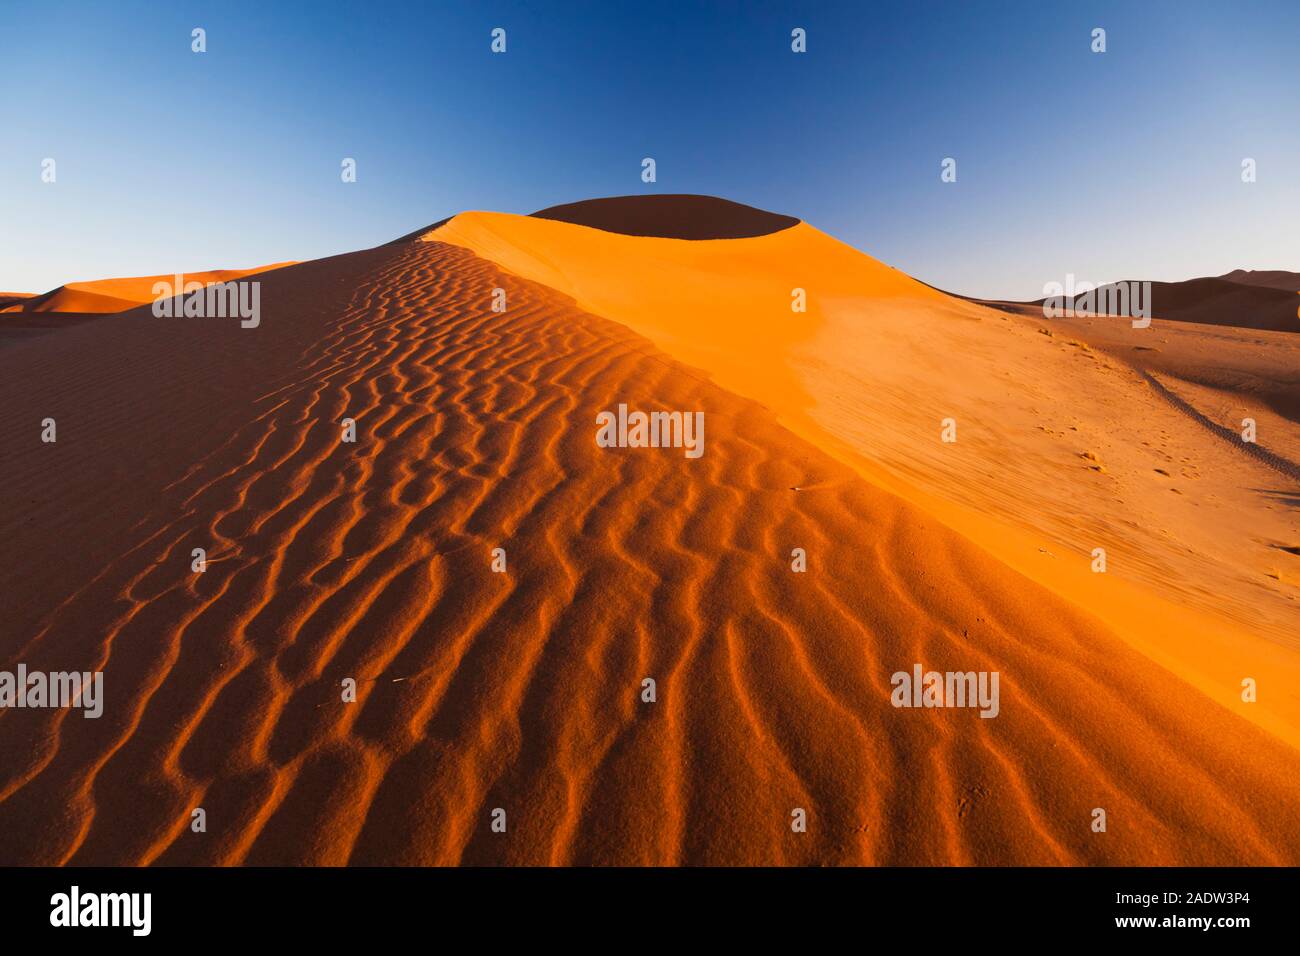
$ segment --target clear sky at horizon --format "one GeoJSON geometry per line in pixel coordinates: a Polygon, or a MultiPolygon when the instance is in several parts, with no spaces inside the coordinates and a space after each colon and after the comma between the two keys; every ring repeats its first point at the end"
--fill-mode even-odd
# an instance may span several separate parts
{"type": "Polygon", "coordinates": [[[0,290],[39,292],[69,281],[308,259],[374,246],[466,208],[523,213],[582,198],[650,192],[714,194],[801,218],[899,269],[947,290],[991,297],[1036,298],[1049,280],[1183,279],[1241,268],[1300,270],[1300,4],[1287,0],[1251,3],[1059,3],[808,4],[418,3],[18,3],[0,0],[0,123],[0,290]],[[807,29],[808,53],[790,52],[792,28],[807,29]],[[489,51],[492,28],[507,30],[507,53],[489,51]],[[191,53],[192,28],[207,30],[207,53],[191,53]],[[657,160],[657,183],[640,182],[644,156],[657,160]],[[1107,52],[1090,52],[1092,28],[1106,28],[1107,52]],[[944,157],[957,159],[957,182],[939,180],[944,157]],[[357,161],[357,183],[340,181],[345,156],[357,161]],[[1245,157],[1257,161],[1257,182],[1240,181],[1245,157]],[[41,182],[41,162],[56,160],[57,182],[41,182]]]}

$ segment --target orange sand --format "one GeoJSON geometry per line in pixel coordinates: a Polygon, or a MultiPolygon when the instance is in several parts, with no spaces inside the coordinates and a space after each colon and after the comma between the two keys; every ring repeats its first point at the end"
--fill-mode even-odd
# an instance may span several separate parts
{"type": "MultiPolygon", "coordinates": [[[[0,711],[0,862],[95,864],[589,863],[1156,864],[1300,863],[1300,753],[1186,679],[1187,661],[1153,663],[1106,600],[1086,607],[1040,572],[1030,578],[1005,562],[1011,531],[1033,535],[1049,494],[1088,515],[1105,500],[1045,438],[1005,475],[996,440],[1029,441],[988,411],[1006,398],[1010,423],[1025,415],[1026,377],[1094,363],[1017,320],[948,299],[802,225],[764,237],[713,241],[631,239],[563,223],[476,214],[454,218],[436,237],[278,269],[263,278],[261,326],[154,318],[147,307],[0,348],[0,477],[12,505],[0,510],[0,594],[9,595],[0,667],[104,670],[107,703],[99,721],[64,711],[0,711]],[[597,449],[594,416],[618,405],[707,412],[707,452],[696,462],[658,449],[597,449]],[[919,662],[938,670],[995,669],[1002,677],[1001,715],[890,707],[890,674],[919,662]],[[947,406],[961,422],[957,464],[928,449],[947,406]],[[1002,365],[1011,377],[1001,393],[962,398],[1002,365]],[[1018,475],[1023,516],[992,507],[1018,475]],[[807,315],[788,312],[793,276],[810,291],[807,315]],[[57,418],[59,442],[40,444],[38,422],[57,418]],[[990,527],[961,524],[959,495],[990,527]],[[342,418],[357,420],[357,444],[340,442],[342,418]],[[790,571],[793,547],[808,550],[808,572],[790,571]],[[208,549],[207,571],[190,572],[193,547],[208,549]],[[791,832],[791,809],[807,810],[808,832],[791,832]],[[1091,832],[1093,808],[1108,810],[1108,832],[1091,832]],[[192,808],[205,808],[207,833],[189,830],[192,808]],[[508,573],[490,571],[495,547],[507,549],[508,573]],[[644,677],[658,681],[654,704],[639,698],[644,677]],[[507,290],[508,312],[489,309],[496,287],[507,290]],[[341,702],[343,679],[357,680],[357,702],[341,702]],[[496,807],[508,812],[507,833],[489,828],[496,807]]],[[[1045,393],[1040,418],[1083,413],[1045,393]]],[[[1272,645],[1263,633],[1243,634],[1247,653],[1272,645]]],[[[1053,539],[1054,562],[1074,557],[1053,539]]],[[[1260,709],[1279,692],[1264,681],[1260,709]]]]}

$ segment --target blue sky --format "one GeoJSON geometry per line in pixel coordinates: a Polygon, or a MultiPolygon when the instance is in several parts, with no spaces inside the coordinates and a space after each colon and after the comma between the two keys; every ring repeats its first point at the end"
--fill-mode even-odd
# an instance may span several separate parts
{"type": "Polygon", "coordinates": [[[1051,280],[1176,279],[1246,268],[1300,268],[1300,3],[1166,3],[863,3],[282,3],[0,2],[0,223],[0,291],[43,291],[64,281],[306,259],[369,247],[466,208],[520,212],[594,196],[657,192],[707,192],[796,216],[929,283],[968,294],[1032,298],[1051,280]],[[790,30],[807,29],[808,53],[791,53],[790,30]],[[507,53],[490,53],[490,30],[507,30],[507,53]],[[342,158],[357,159],[358,182],[340,182],[342,158]],[[939,181],[944,157],[957,158],[957,183],[939,181]],[[655,157],[659,181],[642,184],[640,162],[655,157]],[[207,29],[207,53],[190,52],[195,26],[207,29]],[[1090,52],[1090,32],[1107,30],[1107,53],[1090,52]],[[1257,160],[1257,183],[1240,182],[1244,157],[1257,160]],[[41,183],[41,161],[56,160],[57,182],[41,183]]]}

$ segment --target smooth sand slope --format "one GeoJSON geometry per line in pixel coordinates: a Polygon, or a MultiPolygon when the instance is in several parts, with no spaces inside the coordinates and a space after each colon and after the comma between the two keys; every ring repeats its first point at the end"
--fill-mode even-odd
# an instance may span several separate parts
{"type": "MultiPolygon", "coordinates": [[[[97,721],[64,711],[0,711],[0,863],[1300,863],[1300,754],[1151,661],[1094,616],[1046,589],[784,425],[786,415],[726,387],[750,353],[739,343],[737,368],[701,374],[699,356],[726,344],[704,323],[689,366],[631,326],[585,311],[569,297],[447,241],[410,242],[280,269],[263,277],[261,326],[243,331],[235,321],[156,319],[144,308],[0,349],[2,472],[0,591],[7,600],[0,666],[105,670],[106,712],[97,721]],[[938,670],[998,669],[1002,711],[989,721],[970,710],[900,710],[889,706],[890,674],[919,662],[938,670]],[[595,416],[618,405],[707,413],[706,454],[692,462],[676,449],[598,449],[595,416]],[[59,442],[40,444],[39,421],[57,418],[59,442]],[[790,571],[791,548],[807,549],[808,572],[790,571]],[[210,553],[204,574],[190,572],[192,547],[210,553]],[[508,573],[489,571],[495,547],[507,549],[508,573]],[[343,417],[356,419],[357,443],[339,441],[343,417]],[[358,702],[341,702],[340,681],[357,679],[358,702]],[[790,831],[794,807],[808,811],[808,833],[790,831]],[[1093,808],[1108,810],[1108,832],[1091,832],[1093,808]],[[206,810],[207,833],[189,830],[192,808],[206,810]],[[657,680],[657,702],[640,701],[643,678],[657,680]],[[507,290],[508,312],[490,311],[496,287],[507,290]],[[507,833],[489,829],[496,807],[507,810],[507,833]]],[[[798,238],[799,226],[763,237],[701,244],[721,301],[748,294],[744,267],[763,275],[768,260],[732,244],[798,238]]],[[[880,272],[882,290],[914,286],[880,272]]]]}
{"type": "MultiPolygon", "coordinates": [[[[573,297],[581,307],[626,324],[730,390],[761,402],[784,424],[877,483],[908,498],[1017,569],[1099,616],[1134,645],[1235,711],[1300,745],[1300,563],[1296,501],[1300,474],[1252,453],[1294,443],[1297,422],[1274,417],[1254,448],[1206,430],[1203,423],[1166,400],[1137,367],[1099,354],[1062,327],[948,297],[802,223],[761,236],[720,242],[635,237],[537,218],[476,212],[459,215],[429,233],[429,238],[455,243],[573,297]],[[1243,677],[1269,684],[1269,693],[1250,705],[1239,699],[1243,677]],[[957,443],[941,442],[941,424],[948,417],[957,422],[957,443]],[[1107,573],[1092,573],[1092,551],[1100,546],[1107,553],[1107,573]],[[792,289],[806,291],[807,313],[792,312],[792,289]]],[[[1259,375],[1275,391],[1296,396],[1295,347],[1288,337],[1226,328],[1220,335],[1243,340],[1242,354],[1264,353],[1259,375]]],[[[1149,355],[1176,325],[1160,322],[1125,346],[1128,355],[1149,355]]]]}

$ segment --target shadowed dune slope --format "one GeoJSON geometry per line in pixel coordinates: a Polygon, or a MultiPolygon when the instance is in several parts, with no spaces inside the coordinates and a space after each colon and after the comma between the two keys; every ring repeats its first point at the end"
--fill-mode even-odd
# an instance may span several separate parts
{"type": "Polygon", "coordinates": [[[1291,292],[1300,292],[1300,273],[1281,270],[1250,270],[1238,269],[1218,277],[1219,279],[1246,285],[1259,286],[1283,290],[1291,292]]]}
{"type": "Polygon", "coordinates": [[[7,863],[1300,863],[1300,757],[1137,654],[1101,625],[780,426],[771,413],[692,372],[634,333],[456,246],[425,241],[288,267],[265,277],[262,325],[154,318],[146,308],[0,351],[2,482],[15,505],[0,514],[0,592],[7,604],[0,663],[49,670],[103,668],[107,702],[98,721],[65,711],[0,712],[0,861],[7,863]],[[692,462],[676,449],[598,449],[594,416],[618,405],[706,412],[706,454],[692,462]],[[932,669],[1000,671],[1001,714],[891,708],[889,675],[919,662],[932,669]],[[58,443],[39,443],[39,421],[57,418],[58,443]],[[1093,808],[1108,810],[1108,832],[1091,832],[1093,808]],[[808,833],[791,832],[792,809],[807,810],[808,833]],[[492,548],[506,549],[507,573],[491,573],[492,548]],[[507,833],[490,831],[493,808],[507,811],[507,833]],[[790,570],[794,547],[807,549],[808,571],[790,570]],[[190,571],[194,547],[207,549],[207,571],[190,571]],[[507,290],[509,311],[489,310],[496,287],[507,290]],[[356,420],[357,442],[340,441],[342,419],[356,420]],[[193,808],[205,809],[206,833],[189,830],[193,808]],[[641,702],[643,679],[657,681],[656,702],[641,702]],[[357,681],[356,703],[340,700],[345,679],[357,681]]]}
{"type": "Polygon", "coordinates": [[[18,305],[34,296],[32,293],[0,292],[0,312],[9,306],[18,305]]]}
{"type": "MultiPolygon", "coordinates": [[[[762,403],[788,428],[958,531],[1014,568],[1098,616],[1126,640],[1221,703],[1300,746],[1300,483],[1283,461],[1300,438],[1295,422],[1273,415],[1252,446],[1174,400],[1129,357],[1150,355],[1187,324],[1162,321],[1126,336],[1121,350],[1106,356],[1053,321],[981,307],[934,290],[803,223],[770,235],[716,243],[627,236],[527,217],[467,212],[427,236],[459,245],[573,297],[582,308],[627,325],[722,387],[762,403]],[[1240,683],[1246,675],[1272,688],[1267,700],[1243,702],[1240,683]],[[1098,547],[1106,553],[1105,574],[1094,571],[1098,547]],[[946,421],[956,441],[942,441],[946,421]]],[[[1235,369],[1204,372],[1202,381],[1240,381],[1249,368],[1254,398],[1245,406],[1232,397],[1215,415],[1238,423],[1262,399],[1283,410],[1295,390],[1293,335],[1222,328],[1218,340],[1232,339],[1235,369]]],[[[1208,369],[1223,364],[1210,346],[1199,353],[1208,369]]]]}
{"type": "Polygon", "coordinates": [[[602,198],[549,207],[532,214],[535,218],[559,221],[627,235],[694,240],[731,239],[765,235],[795,226],[800,220],[716,197],[690,194],[661,194],[602,198]]]}

